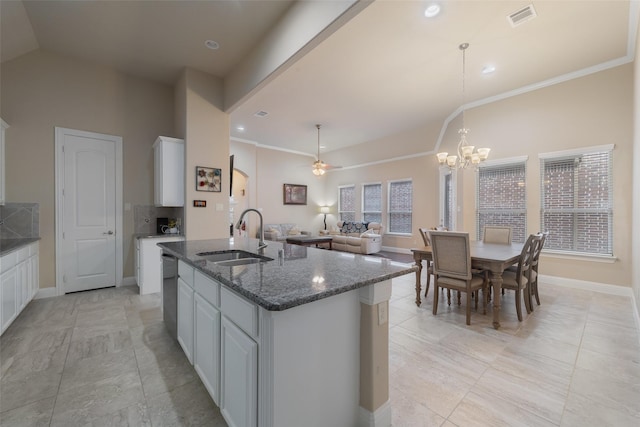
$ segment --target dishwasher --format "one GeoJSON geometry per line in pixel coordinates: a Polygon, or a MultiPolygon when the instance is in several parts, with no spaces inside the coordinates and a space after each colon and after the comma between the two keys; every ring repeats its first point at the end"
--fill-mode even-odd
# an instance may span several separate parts
{"type": "Polygon", "coordinates": [[[162,254],[162,271],[163,275],[162,292],[163,319],[166,327],[171,336],[175,339],[177,339],[177,289],[178,267],[178,262],[176,257],[168,254],[162,254]]]}

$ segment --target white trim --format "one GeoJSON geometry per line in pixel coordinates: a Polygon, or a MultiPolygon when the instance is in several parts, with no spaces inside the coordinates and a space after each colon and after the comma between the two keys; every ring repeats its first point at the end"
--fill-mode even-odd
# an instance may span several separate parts
{"type": "Polygon", "coordinates": [[[629,297],[633,297],[632,288],[623,286],[603,283],[586,281],[555,276],[549,276],[540,274],[539,277],[539,281],[545,284],[590,291],[613,295],[629,297]]]}
{"type": "Polygon", "coordinates": [[[121,284],[118,286],[128,286],[137,285],[136,277],[134,276],[123,277],[121,284]]]}
{"type": "Polygon", "coordinates": [[[62,236],[64,216],[60,213],[63,205],[62,192],[64,180],[64,172],[63,135],[69,133],[93,138],[97,136],[112,140],[115,145],[115,209],[116,213],[115,222],[115,240],[116,244],[115,265],[116,269],[115,278],[115,286],[121,286],[123,278],[123,237],[124,233],[123,220],[123,140],[121,136],[111,135],[59,127],[55,127],[55,136],[54,140],[55,148],[55,233],[55,245],[56,289],[57,295],[64,295],[62,257],[63,252],[62,245],[62,236]]]}
{"type": "Polygon", "coordinates": [[[547,249],[542,250],[542,256],[559,259],[563,259],[583,261],[594,262],[606,263],[610,264],[615,263],[618,259],[617,257],[608,255],[593,254],[573,252],[562,251],[547,249]]]}
{"type": "Polygon", "coordinates": [[[57,290],[55,286],[54,287],[40,288],[36,293],[33,299],[40,299],[54,297],[58,296],[57,290]]]}
{"type": "Polygon", "coordinates": [[[388,252],[404,254],[412,254],[412,251],[409,249],[393,247],[382,246],[382,250],[388,252]]]}
{"type": "Polygon", "coordinates": [[[608,144],[604,145],[600,145],[596,146],[585,147],[574,149],[564,150],[552,152],[543,153],[539,153],[538,156],[539,159],[551,159],[559,157],[568,157],[581,155],[591,153],[609,151],[613,151],[615,147],[615,144],[608,144]]]}
{"type": "Polygon", "coordinates": [[[300,155],[311,157],[317,160],[317,155],[290,149],[275,146],[267,145],[262,144],[255,141],[234,137],[230,137],[231,141],[253,145],[260,148],[267,149],[295,154],[300,155]]]}
{"type": "Polygon", "coordinates": [[[390,400],[388,400],[373,412],[372,412],[359,406],[358,423],[358,427],[391,427],[392,423],[392,409],[390,400]]]}
{"type": "Polygon", "coordinates": [[[501,159],[489,160],[484,161],[483,163],[479,164],[479,168],[491,167],[520,164],[522,163],[526,164],[529,156],[525,155],[526,156],[519,156],[501,159]]]}
{"type": "Polygon", "coordinates": [[[371,284],[360,289],[359,294],[359,298],[360,302],[370,306],[378,304],[382,302],[387,301],[391,298],[392,292],[392,280],[389,279],[384,281],[371,284]]]}

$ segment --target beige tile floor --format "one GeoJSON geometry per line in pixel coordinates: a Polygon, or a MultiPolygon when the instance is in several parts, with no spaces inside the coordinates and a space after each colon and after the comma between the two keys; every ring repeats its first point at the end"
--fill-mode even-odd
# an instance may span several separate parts
{"type": "MultiPolygon", "coordinates": [[[[640,342],[630,299],[621,297],[541,284],[542,305],[520,323],[516,319],[512,292],[503,297],[502,328],[497,332],[491,325],[491,316],[473,312],[471,327],[464,326],[464,305],[448,307],[443,297],[437,317],[431,314],[431,293],[421,307],[416,307],[413,276],[394,279],[390,313],[390,389],[394,426],[640,426],[640,342]]],[[[136,287],[120,287],[33,301],[0,339],[0,426],[227,426],[176,342],[167,335],[162,322],[159,295],[138,296],[136,287]]]]}

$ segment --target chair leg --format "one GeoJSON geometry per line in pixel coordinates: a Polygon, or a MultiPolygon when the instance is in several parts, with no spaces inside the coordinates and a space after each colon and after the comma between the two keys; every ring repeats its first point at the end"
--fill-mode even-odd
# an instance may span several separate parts
{"type": "Polygon", "coordinates": [[[487,287],[484,287],[482,291],[483,299],[483,314],[487,315],[486,314],[486,310],[488,297],[487,293],[487,287]]]}
{"type": "Polygon", "coordinates": [[[447,289],[447,298],[448,306],[452,305],[451,304],[451,290],[449,289],[447,289]]]}
{"type": "Polygon", "coordinates": [[[517,315],[519,321],[522,321],[521,302],[521,298],[522,298],[520,290],[516,290],[515,293],[515,301],[516,305],[517,315]]]}
{"type": "Polygon", "coordinates": [[[424,295],[425,299],[427,296],[430,285],[430,282],[431,276],[429,272],[430,265],[430,261],[427,260],[426,270],[427,276],[427,282],[424,295]]]}
{"type": "Polygon", "coordinates": [[[528,284],[527,287],[522,291],[524,291],[523,295],[526,309],[528,314],[530,314],[533,310],[532,301],[532,297],[530,291],[530,287],[528,284]]]}
{"type": "MultiPolygon", "coordinates": [[[[469,292],[467,292],[466,311],[466,324],[469,325],[470,325],[471,306],[472,298],[471,293],[469,292]]],[[[458,294],[460,297],[460,293],[458,290],[458,294]]]]}
{"type": "Polygon", "coordinates": [[[533,293],[535,297],[538,306],[539,304],[540,306],[540,301],[538,291],[538,286],[537,277],[536,279],[533,283],[533,293]]]}
{"type": "Polygon", "coordinates": [[[434,289],[433,296],[434,294],[433,301],[433,315],[435,315],[437,314],[437,310],[439,297],[439,290],[437,284],[437,283],[434,279],[434,289]]]}
{"type": "Polygon", "coordinates": [[[462,305],[461,304],[461,293],[459,290],[457,293],[458,306],[462,305]]]}
{"type": "Polygon", "coordinates": [[[475,304],[475,308],[477,312],[478,306],[479,294],[479,290],[478,290],[471,294],[474,296],[475,304]]]}

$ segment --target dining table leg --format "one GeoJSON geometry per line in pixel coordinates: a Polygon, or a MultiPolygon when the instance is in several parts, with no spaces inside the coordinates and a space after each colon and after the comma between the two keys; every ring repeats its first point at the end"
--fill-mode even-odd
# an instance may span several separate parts
{"type": "Polygon", "coordinates": [[[416,283],[415,287],[416,291],[416,299],[415,301],[418,308],[421,304],[421,300],[420,296],[421,290],[421,283],[420,279],[422,268],[422,259],[419,254],[415,253],[414,254],[414,259],[415,263],[418,268],[416,271],[416,283]]]}
{"type": "Polygon", "coordinates": [[[501,299],[500,297],[501,293],[501,289],[503,281],[502,276],[502,271],[491,271],[491,281],[493,289],[493,325],[495,329],[500,329],[500,309],[501,299]]]}

